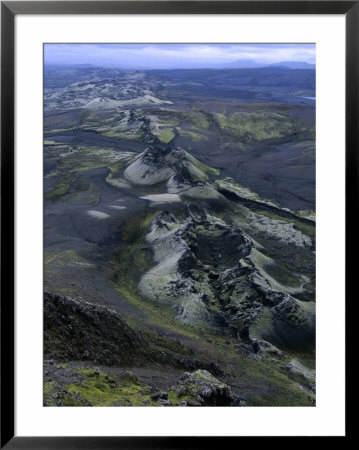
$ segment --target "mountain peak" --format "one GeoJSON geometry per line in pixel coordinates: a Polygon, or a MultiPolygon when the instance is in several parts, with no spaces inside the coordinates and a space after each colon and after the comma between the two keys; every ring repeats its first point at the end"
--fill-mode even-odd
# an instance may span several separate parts
{"type": "Polygon", "coordinates": [[[277,67],[291,69],[315,69],[315,64],[311,64],[303,61],[284,61],[279,63],[271,64],[271,67],[277,67]]]}

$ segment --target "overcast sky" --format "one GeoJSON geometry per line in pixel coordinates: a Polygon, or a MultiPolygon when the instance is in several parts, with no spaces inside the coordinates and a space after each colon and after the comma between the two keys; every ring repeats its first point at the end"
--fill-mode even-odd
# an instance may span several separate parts
{"type": "Polygon", "coordinates": [[[227,66],[234,62],[243,60],[253,64],[269,64],[287,61],[297,61],[315,64],[315,44],[45,44],[44,55],[46,65],[54,64],[58,65],[69,64],[92,64],[98,66],[126,68],[186,68],[227,66]]]}

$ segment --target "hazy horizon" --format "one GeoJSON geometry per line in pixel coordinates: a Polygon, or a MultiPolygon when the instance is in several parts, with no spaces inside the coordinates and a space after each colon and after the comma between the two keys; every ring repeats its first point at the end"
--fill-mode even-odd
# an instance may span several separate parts
{"type": "Polygon", "coordinates": [[[175,69],[218,68],[262,67],[285,62],[315,64],[315,44],[44,44],[44,65],[90,65],[104,67],[131,69],[175,69]]]}

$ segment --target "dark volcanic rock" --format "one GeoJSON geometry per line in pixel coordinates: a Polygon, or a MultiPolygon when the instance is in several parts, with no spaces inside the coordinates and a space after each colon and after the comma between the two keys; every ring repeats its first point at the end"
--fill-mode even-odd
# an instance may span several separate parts
{"type": "Polygon", "coordinates": [[[91,304],[82,300],[45,293],[44,298],[44,353],[47,358],[53,358],[63,360],[89,360],[108,365],[121,365],[136,360],[136,357],[140,356],[148,345],[146,341],[131,328],[127,324],[123,319],[120,314],[103,306],[91,304]]]}
{"type": "Polygon", "coordinates": [[[168,400],[168,394],[165,392],[157,392],[151,395],[151,397],[152,400],[159,400],[157,401],[164,400],[168,400]]]}
{"type": "Polygon", "coordinates": [[[68,406],[63,402],[65,401],[67,402],[72,401],[83,406],[92,406],[90,402],[89,401],[84,399],[80,396],[78,392],[72,392],[68,391],[65,387],[57,383],[55,383],[53,388],[57,391],[50,395],[50,397],[56,402],[56,406],[68,406]]]}
{"type": "Polygon", "coordinates": [[[179,397],[186,401],[188,406],[245,406],[244,402],[235,394],[233,394],[230,387],[226,383],[222,383],[207,371],[205,370],[198,370],[192,373],[185,372],[179,379],[176,385],[171,388],[177,395],[179,397]]]}
{"type": "MultiPolygon", "coordinates": [[[[92,361],[96,363],[111,366],[143,366],[149,363],[157,362],[162,365],[176,367],[186,370],[195,370],[201,368],[208,369],[217,374],[226,374],[215,361],[208,363],[202,360],[196,359],[195,355],[191,358],[172,351],[165,347],[158,347],[158,342],[154,347],[149,340],[129,326],[118,312],[111,310],[104,306],[88,303],[80,299],[44,293],[44,354],[47,364],[53,364],[53,359],[59,361],[92,361]]],[[[134,374],[127,371],[122,376],[134,383],[134,374]]]]}

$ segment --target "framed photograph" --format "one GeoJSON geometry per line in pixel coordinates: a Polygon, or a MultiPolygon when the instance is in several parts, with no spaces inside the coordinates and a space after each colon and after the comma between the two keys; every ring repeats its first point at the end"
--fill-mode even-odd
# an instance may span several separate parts
{"type": "Polygon", "coordinates": [[[264,436],[347,436],[345,413],[345,293],[351,289],[344,269],[354,222],[346,219],[346,204],[357,202],[359,2],[224,1],[126,2],[1,2],[1,263],[1,448],[197,448],[208,444],[212,439],[264,436]]]}

